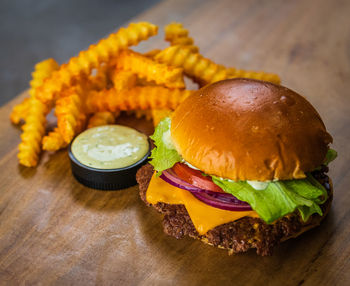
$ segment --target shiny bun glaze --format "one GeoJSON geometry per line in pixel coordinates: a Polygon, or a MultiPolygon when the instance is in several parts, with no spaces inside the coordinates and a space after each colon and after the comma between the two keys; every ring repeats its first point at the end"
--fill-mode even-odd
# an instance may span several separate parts
{"type": "Polygon", "coordinates": [[[171,131],[172,139],[177,150],[187,162],[208,174],[236,180],[255,180],[259,181],[297,179],[305,177],[305,172],[312,171],[323,163],[328,148],[328,144],[332,142],[332,138],[327,132],[320,116],[310,103],[303,97],[288,88],[270,83],[251,79],[231,79],[222,81],[206,86],[186,99],[175,111],[172,118],[171,131]]]}

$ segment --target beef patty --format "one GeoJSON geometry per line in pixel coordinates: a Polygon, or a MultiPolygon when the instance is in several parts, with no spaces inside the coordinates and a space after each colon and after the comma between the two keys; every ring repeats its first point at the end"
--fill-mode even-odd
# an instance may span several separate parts
{"type": "Polygon", "coordinates": [[[179,239],[187,235],[194,238],[199,239],[208,244],[229,250],[229,254],[235,253],[244,252],[251,248],[256,248],[257,254],[264,256],[271,255],[274,248],[280,242],[296,236],[309,229],[318,225],[323,218],[327,214],[331,204],[332,198],[331,184],[329,178],[325,173],[329,170],[325,166],[319,171],[313,172],[313,176],[326,188],[329,195],[328,199],[321,207],[324,214],[322,217],[317,214],[313,214],[306,223],[302,221],[300,215],[296,212],[287,215],[270,224],[265,223],[261,218],[244,217],[238,220],[220,225],[210,230],[205,235],[200,235],[196,230],[184,205],[178,204],[173,204],[159,203],[152,205],[146,201],[146,192],[154,170],[152,165],[146,163],[137,173],[136,178],[139,185],[140,195],[141,199],[149,206],[153,206],[158,212],[164,214],[163,221],[164,232],[179,239]]]}

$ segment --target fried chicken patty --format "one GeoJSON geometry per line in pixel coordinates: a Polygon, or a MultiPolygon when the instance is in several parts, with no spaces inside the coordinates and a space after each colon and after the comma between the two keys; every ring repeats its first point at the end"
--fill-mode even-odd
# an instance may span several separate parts
{"type": "Polygon", "coordinates": [[[229,250],[229,254],[235,253],[244,252],[251,248],[256,248],[257,254],[264,256],[272,254],[274,247],[283,241],[296,236],[309,229],[318,225],[328,212],[331,204],[332,198],[331,186],[329,178],[325,173],[329,170],[325,166],[319,171],[313,172],[313,176],[326,188],[329,195],[328,199],[321,207],[324,215],[313,214],[306,223],[302,221],[300,215],[296,212],[283,217],[271,224],[267,224],[261,218],[244,217],[238,220],[220,225],[210,230],[205,235],[200,235],[196,230],[184,205],[160,203],[153,205],[147,202],[146,197],[146,192],[154,170],[152,165],[147,164],[138,170],[136,177],[139,187],[141,199],[149,206],[153,206],[158,212],[164,214],[163,221],[164,232],[178,239],[182,238],[187,235],[194,238],[199,239],[208,244],[229,250]]]}

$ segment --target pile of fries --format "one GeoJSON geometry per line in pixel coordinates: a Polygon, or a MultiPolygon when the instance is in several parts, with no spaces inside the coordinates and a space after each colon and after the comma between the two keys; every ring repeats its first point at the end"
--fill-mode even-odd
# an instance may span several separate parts
{"type": "Polygon", "coordinates": [[[173,110],[188,96],[195,90],[185,90],[184,75],[190,78],[201,86],[228,78],[244,77],[264,80],[279,84],[280,80],[277,75],[263,72],[252,72],[230,68],[217,64],[201,55],[189,33],[180,23],[171,23],[165,27],[165,39],[171,45],[163,50],[153,50],[143,54],[133,51],[128,47],[137,45],[141,41],[157,34],[158,27],[148,22],[133,23],[91,46],[85,51],[80,52],[78,56],[71,58],[68,63],[60,65],[53,59],[48,59],[37,64],[32,75],[31,87],[29,92],[30,96],[13,108],[10,118],[13,124],[23,124],[18,156],[20,164],[29,167],[38,166],[41,150],[54,151],[64,148],[72,141],[75,136],[87,128],[108,124],[113,124],[121,111],[133,112],[137,117],[144,116],[148,119],[152,118],[155,126],[163,118],[170,115],[173,110]],[[47,133],[47,123],[46,118],[53,108],[57,121],[57,126],[51,131],[47,133]]]}

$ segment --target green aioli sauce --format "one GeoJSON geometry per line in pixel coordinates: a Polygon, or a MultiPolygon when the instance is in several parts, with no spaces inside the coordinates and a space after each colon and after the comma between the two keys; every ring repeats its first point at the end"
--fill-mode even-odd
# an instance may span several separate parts
{"type": "Polygon", "coordinates": [[[75,138],[71,146],[72,153],[78,161],[84,165],[94,168],[101,169],[115,169],[129,166],[139,161],[145,156],[149,149],[149,144],[147,138],[147,136],[131,128],[118,125],[108,125],[92,128],[87,130],[75,138]]]}

